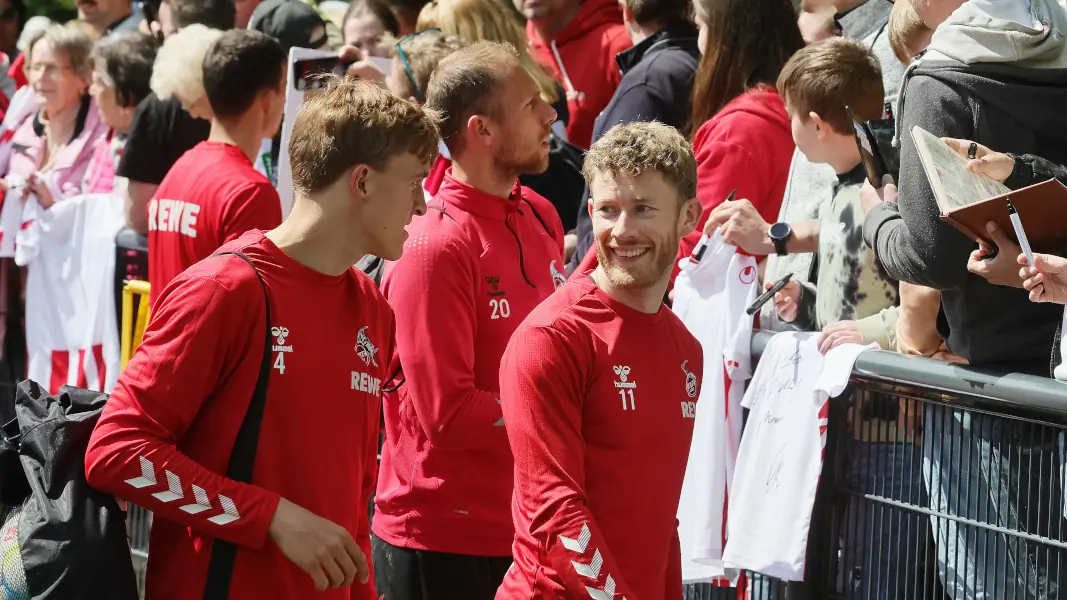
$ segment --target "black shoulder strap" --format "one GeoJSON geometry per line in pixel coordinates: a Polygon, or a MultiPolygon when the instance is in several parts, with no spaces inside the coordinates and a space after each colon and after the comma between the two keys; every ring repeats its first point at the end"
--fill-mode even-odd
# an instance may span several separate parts
{"type": "MultiPolygon", "coordinates": [[[[223,252],[214,256],[235,255],[242,259],[252,268],[262,288],[266,308],[264,349],[259,373],[249,406],[236,437],[226,474],[229,479],[245,483],[251,482],[255,461],[261,425],[266,403],[271,364],[271,316],[269,295],[262,276],[247,256],[239,252],[223,252]]],[[[236,544],[215,538],[212,548],[203,597],[206,600],[227,600],[237,549],[236,544]]]]}

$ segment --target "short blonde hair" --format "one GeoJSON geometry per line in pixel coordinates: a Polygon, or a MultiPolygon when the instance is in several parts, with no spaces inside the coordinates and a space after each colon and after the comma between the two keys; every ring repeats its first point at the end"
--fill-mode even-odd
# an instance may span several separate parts
{"type": "Polygon", "coordinates": [[[483,115],[496,120],[501,119],[503,110],[497,96],[509,77],[524,71],[515,48],[506,42],[478,41],[447,56],[432,73],[426,93],[426,106],[440,114],[440,134],[451,152],[455,154],[461,151],[464,143],[462,133],[470,116],[483,115]]]}
{"type": "Polygon", "coordinates": [[[47,41],[52,48],[52,52],[65,58],[68,63],[69,68],[79,76],[88,81],[91,77],[94,65],[90,57],[93,45],[93,39],[79,27],[71,24],[52,24],[34,33],[27,41],[25,68],[28,74],[32,64],[32,49],[41,40],[47,41]]]}
{"type": "Polygon", "coordinates": [[[422,9],[416,26],[417,30],[437,28],[459,36],[471,42],[486,41],[507,42],[515,48],[521,63],[534,79],[540,90],[542,99],[551,104],[559,99],[558,83],[528,52],[526,35],[521,22],[498,0],[436,0],[429,3],[422,9]]]}
{"type": "Polygon", "coordinates": [[[881,69],[877,59],[863,44],[850,39],[837,37],[814,43],[796,52],[784,66],[777,82],[778,91],[790,109],[806,123],[809,113],[815,112],[838,134],[852,136],[852,120],[846,106],[862,121],[881,119],[884,108],[884,88],[881,69]]]}
{"type": "Polygon", "coordinates": [[[157,54],[153,67],[150,87],[160,100],[164,100],[175,97],[187,103],[195,102],[205,95],[203,80],[203,66],[204,59],[211,45],[222,36],[222,31],[214,29],[198,24],[193,24],[183,28],[167,38],[157,54]]]}
{"type": "Polygon", "coordinates": [[[636,178],[648,172],[658,172],[677,190],[680,203],[696,197],[697,176],[696,171],[697,167],[692,148],[683,136],[674,128],[658,122],[634,122],[615,126],[593,144],[585,157],[583,171],[587,183],[591,185],[598,174],[636,178]]]}
{"type": "Polygon", "coordinates": [[[920,40],[932,36],[932,31],[920,17],[911,4],[909,0],[897,0],[891,10],[887,27],[887,34],[891,49],[898,60],[906,65],[910,63],[921,48],[915,47],[921,44],[920,40]]]}
{"type": "Polygon", "coordinates": [[[296,116],[289,145],[289,152],[294,190],[306,196],[331,186],[348,170],[359,164],[363,164],[382,172],[392,158],[406,152],[413,154],[429,166],[436,157],[439,140],[436,114],[418,105],[398,98],[374,84],[358,79],[330,77],[325,89],[307,100],[296,116]]]}

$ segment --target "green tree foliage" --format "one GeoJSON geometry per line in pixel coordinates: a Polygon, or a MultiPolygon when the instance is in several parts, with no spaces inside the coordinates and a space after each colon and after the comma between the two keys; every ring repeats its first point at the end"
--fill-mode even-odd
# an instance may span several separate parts
{"type": "Polygon", "coordinates": [[[57,22],[65,22],[76,17],[77,13],[73,0],[25,0],[28,16],[44,15],[57,22]]]}

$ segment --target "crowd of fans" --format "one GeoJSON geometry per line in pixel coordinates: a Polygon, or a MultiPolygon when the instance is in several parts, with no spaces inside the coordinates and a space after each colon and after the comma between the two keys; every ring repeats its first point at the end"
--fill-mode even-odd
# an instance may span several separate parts
{"type": "MultiPolygon", "coordinates": [[[[758,329],[820,331],[823,352],[843,343],[873,343],[904,354],[1046,377],[1061,373],[1060,332],[1067,285],[1067,248],[1040,248],[1031,268],[1006,232],[989,229],[994,244],[976,243],[943,221],[909,131],[918,125],[972,158],[969,167],[1016,189],[1054,177],[1067,182],[1067,11],[1055,0],[518,0],[498,0],[172,0],[132,4],[125,0],[78,0],[78,19],[64,24],[28,15],[21,0],[0,0],[0,47],[10,66],[0,82],[0,191],[0,375],[10,383],[24,377],[33,328],[24,323],[28,300],[19,244],[52,207],[90,193],[120,197],[127,236],[145,253],[154,316],[142,350],[116,391],[120,407],[105,416],[90,463],[90,482],[108,489],[147,435],[184,451],[219,479],[226,471],[225,442],[206,452],[198,445],[234,437],[242,408],[219,408],[226,394],[254,381],[258,363],[239,369],[232,356],[258,352],[259,336],[219,336],[214,348],[195,331],[241,321],[253,332],[263,318],[250,308],[259,288],[242,296],[246,309],[210,309],[228,283],[191,288],[187,268],[209,277],[203,262],[225,245],[242,239],[255,259],[282,269],[309,245],[298,224],[351,251],[338,227],[354,215],[324,200],[342,192],[406,199],[361,212],[359,265],[379,286],[396,319],[384,326],[376,304],[365,308],[374,327],[343,316],[353,298],[308,268],[273,299],[268,315],[303,306],[299,323],[271,323],[270,372],[308,374],[287,392],[314,399],[319,377],[310,363],[353,348],[381,373],[352,377],[352,387],[383,397],[381,463],[344,473],[354,489],[378,490],[372,525],[321,513],[346,528],[372,566],[378,593],[390,598],[493,598],[507,574],[505,589],[582,597],[559,570],[533,568],[542,522],[512,505],[513,486],[545,474],[517,471],[501,406],[500,361],[518,324],[556,290],[606,262],[583,155],[622,124],[656,121],[683,136],[695,162],[695,197],[703,211],[674,250],[668,235],[626,259],[668,264],[691,254],[702,234],[716,234],[758,260],[764,285],[793,274],[754,323],[758,329]],[[336,83],[303,107],[290,148],[279,147],[291,48],[326,49],[342,57],[355,88],[336,83]],[[853,132],[854,118],[890,133],[884,149],[900,169],[894,181],[869,182],[853,132]],[[314,198],[283,215],[275,178],[282,153],[289,153],[297,197],[314,198]],[[418,149],[404,174],[375,178],[399,145],[418,149]],[[350,326],[361,338],[311,352],[332,331],[350,326]],[[160,384],[170,371],[204,370],[203,383],[160,384]],[[380,120],[369,130],[347,125],[362,109],[380,120]],[[525,524],[528,548],[513,547],[516,523],[525,524]],[[296,300],[305,284],[316,300],[296,300]],[[406,235],[390,228],[410,219],[406,235]],[[228,414],[225,425],[202,424],[228,414]]],[[[322,588],[350,585],[369,568],[355,559],[315,557],[299,513],[285,536],[276,536],[273,509],[315,494],[281,482],[267,495],[225,486],[219,496],[245,503],[248,526],[227,541],[260,549],[268,535],[322,588]]],[[[1017,569],[985,554],[962,534],[939,537],[938,570],[949,598],[978,598],[1006,580],[1055,588],[1067,557],[1029,555],[1017,569]]],[[[930,503],[961,518],[978,518],[971,508],[927,491],[914,466],[924,451],[896,426],[873,438],[853,431],[857,447],[892,449],[876,468],[903,481],[900,502],[930,503]]],[[[222,534],[212,528],[188,535],[184,526],[153,533],[152,552],[178,564],[197,552],[185,537],[222,534]]],[[[1017,477],[1055,479],[1060,455],[1043,440],[1014,440],[1035,459],[1017,477]]],[[[893,401],[853,405],[856,423],[898,421],[893,401]]],[[[936,442],[947,449],[988,435],[963,423],[936,442]]],[[[148,584],[162,598],[184,583],[172,572],[148,584]]],[[[631,589],[644,589],[673,575],[628,573],[631,589]]],[[[286,478],[285,456],[268,456],[271,482],[286,478]]],[[[1031,533],[1048,537],[1064,530],[1055,514],[1031,533]]],[[[300,436],[377,436],[377,421],[371,432],[302,432],[300,436]]],[[[862,589],[860,568],[841,584],[848,595],[862,589]]],[[[905,598],[887,579],[877,583],[883,598],[905,598]]],[[[1019,499],[1006,497],[994,510],[1015,515],[1019,499]]],[[[976,478],[973,493],[987,493],[995,482],[976,478]]],[[[157,515],[182,521],[179,513],[150,505],[157,515]]],[[[884,539],[850,539],[844,544],[879,545],[884,539]]],[[[949,470],[934,454],[931,469],[949,470]]],[[[929,408],[927,422],[946,418],[929,408]]]]}

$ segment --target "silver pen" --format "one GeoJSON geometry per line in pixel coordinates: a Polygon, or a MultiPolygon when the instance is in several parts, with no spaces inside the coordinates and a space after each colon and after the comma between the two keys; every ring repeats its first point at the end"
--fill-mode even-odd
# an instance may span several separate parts
{"type": "Polygon", "coordinates": [[[1034,264],[1033,255],[1019,216],[1010,199],[1007,202],[1009,217],[1021,248],[1027,259],[1028,266],[1033,270],[1034,264]]]}

